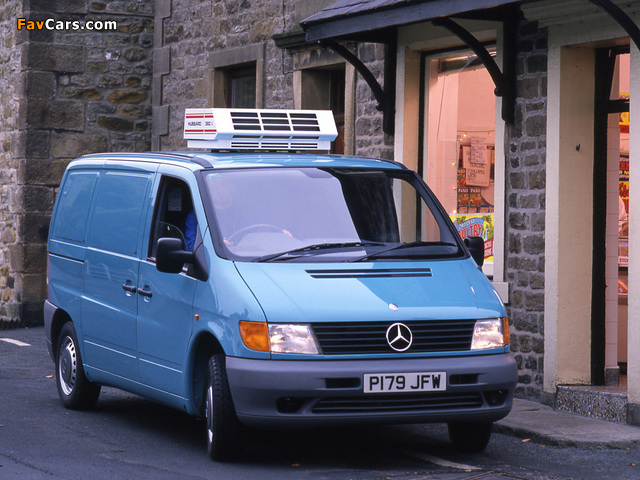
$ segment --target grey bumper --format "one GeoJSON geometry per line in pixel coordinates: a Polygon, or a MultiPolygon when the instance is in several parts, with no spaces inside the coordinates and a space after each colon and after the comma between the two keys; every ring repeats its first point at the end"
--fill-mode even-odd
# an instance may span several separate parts
{"type": "Polygon", "coordinates": [[[364,360],[306,361],[257,360],[231,357],[227,357],[227,370],[231,392],[237,415],[241,422],[253,426],[283,426],[296,427],[351,423],[421,423],[466,421],[493,422],[505,417],[510,411],[517,378],[516,362],[510,354],[454,357],[364,360]],[[362,384],[363,374],[400,373],[401,372],[447,372],[447,386],[444,392],[364,394],[362,384]]]}

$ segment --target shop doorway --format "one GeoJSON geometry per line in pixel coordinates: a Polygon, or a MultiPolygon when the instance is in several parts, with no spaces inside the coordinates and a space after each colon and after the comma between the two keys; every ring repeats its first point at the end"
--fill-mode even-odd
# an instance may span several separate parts
{"type": "Polygon", "coordinates": [[[596,49],[595,73],[594,161],[593,210],[593,258],[591,339],[591,377],[593,386],[626,386],[627,352],[628,247],[629,191],[629,120],[630,56],[628,47],[596,49]]]}

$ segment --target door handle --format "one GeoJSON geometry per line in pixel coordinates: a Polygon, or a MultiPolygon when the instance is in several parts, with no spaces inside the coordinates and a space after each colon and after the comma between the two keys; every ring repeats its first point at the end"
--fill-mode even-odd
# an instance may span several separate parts
{"type": "Polygon", "coordinates": [[[142,288],[138,288],[137,291],[138,294],[145,297],[151,298],[152,296],[152,292],[144,289],[142,288]]]}
{"type": "Polygon", "coordinates": [[[123,284],[122,287],[126,292],[132,293],[136,293],[137,289],[136,286],[127,284],[123,284]]]}

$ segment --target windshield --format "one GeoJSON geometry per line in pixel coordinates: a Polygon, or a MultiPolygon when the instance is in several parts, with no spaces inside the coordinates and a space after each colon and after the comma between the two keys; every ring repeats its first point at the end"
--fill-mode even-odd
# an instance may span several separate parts
{"type": "Polygon", "coordinates": [[[220,171],[205,174],[219,235],[227,258],[244,261],[311,261],[315,262],[404,259],[422,257],[438,258],[463,255],[457,235],[440,211],[436,200],[425,191],[421,196],[422,185],[411,171],[374,169],[316,168],[258,168],[220,171]]]}

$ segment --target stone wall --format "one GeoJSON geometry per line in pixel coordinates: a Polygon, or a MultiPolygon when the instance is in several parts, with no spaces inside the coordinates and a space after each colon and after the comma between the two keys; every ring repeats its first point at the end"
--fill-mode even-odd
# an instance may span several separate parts
{"type": "MultiPolygon", "coordinates": [[[[292,57],[296,52],[278,48],[272,37],[295,29],[299,20],[315,12],[305,0],[266,0],[259,2],[228,0],[214,2],[197,0],[156,0],[156,30],[154,55],[155,71],[153,94],[153,149],[179,150],[186,148],[186,142],[182,139],[184,108],[214,107],[214,90],[223,86],[215,84],[222,79],[212,73],[216,55],[223,53],[230,56],[236,51],[242,59],[243,49],[263,48],[263,77],[258,79],[263,108],[293,108],[294,94],[292,57]]],[[[373,95],[363,79],[358,76],[355,130],[356,154],[393,158],[392,139],[382,136],[382,115],[376,110],[373,95]]],[[[381,77],[383,70],[383,48],[375,45],[361,45],[357,53],[381,77]]],[[[317,10],[332,1],[318,1],[317,10]]]]}
{"type": "Polygon", "coordinates": [[[22,12],[22,0],[10,0],[0,3],[0,176],[0,244],[4,247],[0,249],[0,329],[18,325],[20,312],[19,304],[15,302],[15,274],[10,267],[10,252],[7,247],[16,244],[18,224],[10,204],[17,179],[17,159],[24,156],[24,145],[20,131],[20,120],[19,109],[21,100],[24,96],[24,74],[22,70],[22,36],[16,30],[16,19],[22,12]]]}
{"type": "MultiPolygon", "coordinates": [[[[356,110],[355,135],[356,155],[368,156],[394,160],[394,137],[383,133],[383,114],[376,109],[377,102],[370,88],[362,77],[358,75],[356,90],[356,110]]],[[[384,46],[380,44],[359,44],[358,57],[371,71],[376,77],[381,86],[384,86],[384,46]]]]}
{"type": "Polygon", "coordinates": [[[153,23],[153,0],[133,2],[86,0],[33,0],[24,3],[31,9],[10,12],[11,18],[3,19],[4,42],[13,35],[19,39],[19,47],[0,43],[0,55],[18,55],[18,72],[3,70],[2,104],[9,119],[18,129],[0,168],[3,208],[0,244],[0,283],[2,294],[0,301],[0,317],[5,323],[18,321],[25,326],[42,323],[42,306],[45,298],[46,244],[49,222],[57,188],[64,169],[70,160],[83,154],[101,151],[143,151],[149,149],[151,123],[150,90],[152,69],[153,23]],[[87,21],[115,22],[113,30],[77,30],[71,26],[74,21],[82,25],[87,21]],[[51,29],[18,29],[20,17],[27,21],[50,21],[51,29]],[[13,85],[13,91],[3,88],[8,84],[13,85]]]}
{"type": "Polygon", "coordinates": [[[517,69],[517,95],[515,121],[513,126],[508,128],[506,172],[506,276],[511,288],[508,310],[511,326],[511,348],[517,361],[519,374],[517,395],[524,398],[539,399],[542,393],[544,342],[544,325],[545,213],[546,161],[547,67],[547,31],[538,29],[536,23],[526,23],[521,26],[519,33],[517,69]]]}

